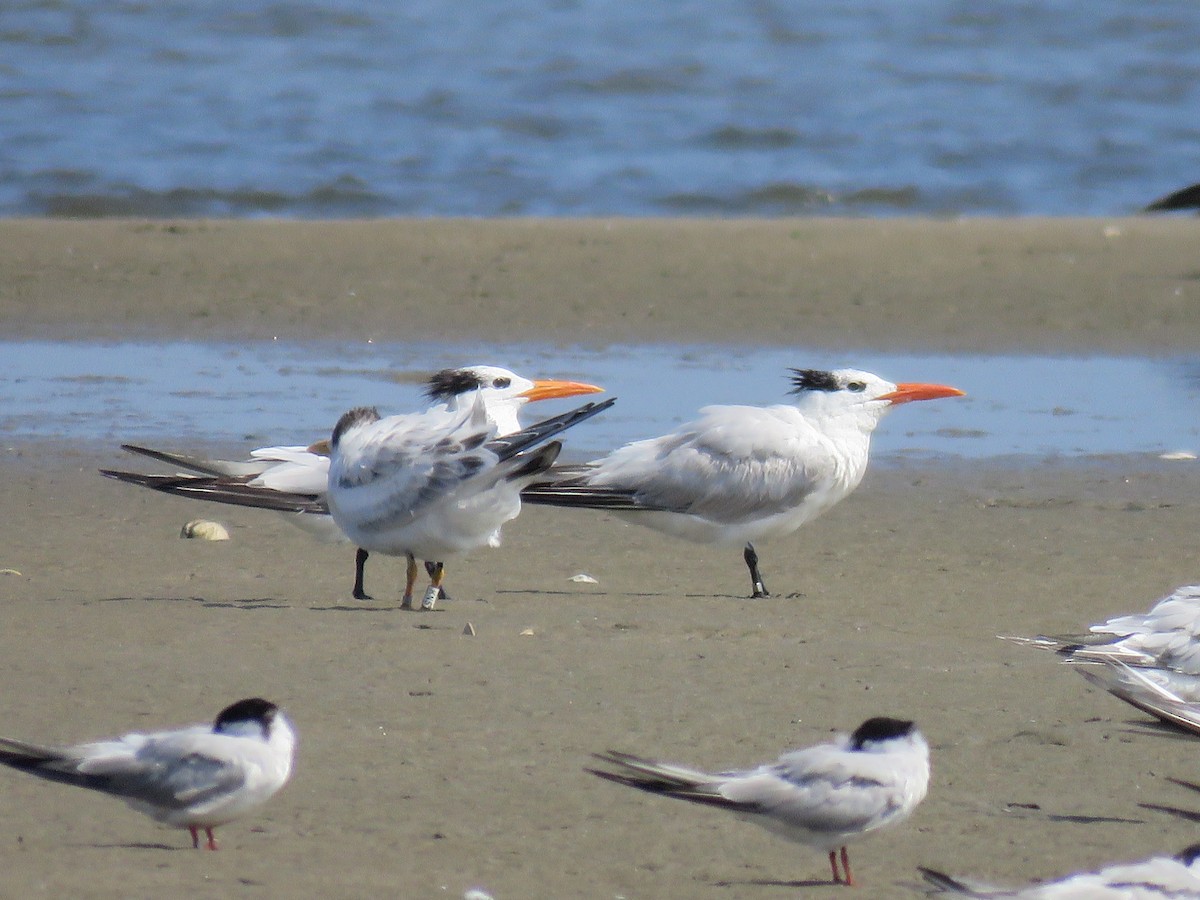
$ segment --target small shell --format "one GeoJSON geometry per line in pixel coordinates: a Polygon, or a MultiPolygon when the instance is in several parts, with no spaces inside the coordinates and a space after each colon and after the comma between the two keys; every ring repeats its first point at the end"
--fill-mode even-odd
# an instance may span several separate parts
{"type": "Polygon", "coordinates": [[[21,576],[21,574],[18,570],[11,568],[0,569],[0,575],[6,575],[21,576]]]}
{"type": "Polygon", "coordinates": [[[493,896],[481,888],[473,888],[466,891],[463,895],[463,900],[493,900],[493,896]]]}
{"type": "Polygon", "coordinates": [[[569,578],[569,581],[576,583],[595,584],[599,583],[597,579],[585,573],[579,573],[569,578]]]}
{"type": "Polygon", "coordinates": [[[535,633],[533,628],[526,628],[520,632],[520,636],[533,636],[535,633]]]}
{"type": "Polygon", "coordinates": [[[473,626],[470,622],[467,622],[463,630],[462,634],[465,636],[475,636],[476,632],[473,626]]]}
{"type": "Polygon", "coordinates": [[[196,519],[185,524],[181,530],[179,537],[212,541],[222,541],[229,540],[230,536],[227,530],[222,524],[210,520],[196,519]]]}

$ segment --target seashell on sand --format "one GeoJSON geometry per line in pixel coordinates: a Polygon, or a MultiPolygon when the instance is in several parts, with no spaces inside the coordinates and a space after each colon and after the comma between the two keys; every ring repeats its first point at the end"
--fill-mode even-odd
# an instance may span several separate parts
{"type": "Polygon", "coordinates": [[[187,522],[182,528],[180,534],[181,538],[195,539],[211,541],[222,541],[229,540],[230,536],[226,528],[221,523],[209,520],[197,519],[187,522]]]}

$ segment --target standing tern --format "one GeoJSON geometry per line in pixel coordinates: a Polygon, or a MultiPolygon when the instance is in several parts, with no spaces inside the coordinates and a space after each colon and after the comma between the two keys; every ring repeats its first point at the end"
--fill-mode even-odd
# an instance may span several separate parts
{"type": "Polygon", "coordinates": [[[148,734],[133,733],[117,738],[61,747],[48,747],[0,737],[0,763],[45,779],[103,792],[125,800],[131,807],[160,822],[190,830],[194,849],[199,847],[199,830],[204,829],[210,851],[218,848],[212,831],[263,804],[284,786],[291,774],[296,736],[289,722],[276,705],[258,697],[235,702],[220,712],[213,723],[148,734]]]}
{"type": "Polygon", "coordinates": [[[700,409],[701,417],[661,437],[630,443],[599,460],[582,466],[565,466],[551,472],[555,477],[527,488],[523,497],[531,503],[609,510],[639,524],[698,543],[742,544],[755,598],[770,596],[758,568],[754,540],[790,534],[846,497],[860,484],[866,470],[872,433],[885,413],[898,404],[963,395],[962,391],[938,384],[890,383],[870,373],[849,369],[831,371],[792,369],[795,404],[765,407],[711,406],[700,409]]]}
{"type": "MultiPolygon", "coordinates": [[[[416,558],[439,560],[484,545],[499,546],[501,525],[520,514],[522,488],[545,473],[557,457],[562,444],[548,439],[610,407],[616,399],[589,404],[506,436],[488,419],[483,399],[477,396],[473,405],[457,412],[444,409],[382,418],[374,408],[358,407],[341,416],[332,434],[327,498],[329,510],[339,528],[361,549],[407,557],[407,576],[402,608],[412,608],[412,592],[416,577],[416,558]]],[[[432,609],[442,581],[442,570],[435,572],[421,608],[432,609]]]]}
{"type": "Polygon", "coordinates": [[[1200,897],[1200,844],[1191,846],[1174,856],[1158,856],[1137,862],[1109,865],[1095,872],[1079,872],[1057,880],[1014,889],[997,888],[957,879],[937,870],[918,867],[924,878],[939,892],[978,898],[1016,898],[1020,900],[1145,900],[1200,897]]]}
{"type": "MultiPolygon", "coordinates": [[[[278,446],[253,450],[248,461],[213,460],[126,444],[121,448],[180,467],[192,474],[165,476],[101,469],[103,475],[178,496],[279,511],[292,523],[325,543],[348,540],[329,515],[324,501],[330,458],[327,438],[306,446],[278,446]]],[[[603,391],[595,385],[563,380],[530,380],[501,367],[483,365],[443,369],[433,374],[427,382],[425,396],[437,406],[454,412],[473,402],[476,393],[482,398],[488,415],[502,436],[521,429],[518,415],[526,403],[603,391]]],[[[353,598],[361,600],[373,599],[365,592],[364,579],[368,552],[361,547],[356,550],[353,598]]],[[[425,565],[432,578],[440,563],[430,562],[425,565]]]]}
{"type": "Polygon", "coordinates": [[[839,849],[845,885],[853,885],[846,844],[876,829],[904,821],[926,796],[930,775],[929,747],[913,722],[878,716],[865,721],[852,734],[840,736],[837,740],[784,754],[776,761],[753,769],[712,774],[614,751],[595,755],[619,770],[586,769],[601,778],[648,792],[725,809],[780,836],[827,852],[834,883],[843,882],[838,866],[839,849]]]}

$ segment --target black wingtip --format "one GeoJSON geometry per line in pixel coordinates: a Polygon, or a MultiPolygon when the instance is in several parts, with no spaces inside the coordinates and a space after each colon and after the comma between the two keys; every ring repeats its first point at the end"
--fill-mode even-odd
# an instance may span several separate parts
{"type": "Polygon", "coordinates": [[[1162,197],[1143,207],[1142,212],[1147,213],[1200,209],[1200,183],[1196,183],[1173,192],[1162,197]]]}
{"type": "Polygon", "coordinates": [[[608,409],[616,402],[617,398],[613,397],[604,401],[587,403],[565,413],[537,422],[518,432],[489,440],[487,446],[502,460],[508,459],[520,452],[538,444],[608,409]]]}
{"type": "Polygon", "coordinates": [[[980,896],[977,892],[964,883],[940,871],[918,865],[917,869],[928,883],[944,892],[952,892],[972,896],[980,896]]]}

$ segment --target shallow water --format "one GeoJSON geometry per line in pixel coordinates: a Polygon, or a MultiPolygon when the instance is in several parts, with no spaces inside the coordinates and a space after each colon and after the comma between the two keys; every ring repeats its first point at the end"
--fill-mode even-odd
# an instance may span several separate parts
{"type": "MultiPolygon", "coordinates": [[[[913,356],[862,352],[850,360],[815,351],[705,346],[621,346],[598,350],[531,346],[432,348],[424,345],[269,342],[245,344],[0,342],[0,440],[49,439],[102,445],[135,442],[176,449],[215,444],[236,455],[266,444],[306,444],[326,435],[342,411],[357,405],[377,405],[384,414],[423,408],[422,381],[435,368],[481,362],[503,365],[529,376],[569,378],[601,384],[619,398],[616,408],[569,433],[567,456],[578,459],[596,455],[630,440],[657,435],[691,418],[699,407],[711,403],[768,404],[787,401],[788,367],[856,366],[898,381],[938,381],[966,390],[968,397],[904,406],[886,419],[875,435],[876,457],[929,456],[980,458],[1016,455],[1043,457],[1200,451],[1200,362],[1190,359],[913,356]]],[[[534,408],[549,415],[566,409],[573,401],[551,401],[534,408]]]]}
{"type": "Polygon", "coordinates": [[[852,3],[723,0],[617,3],[594,0],[510,0],[472,5],[469,15],[446,3],[274,2],[259,0],[133,3],[116,0],[36,0],[0,5],[0,215],[275,216],[521,215],[1112,214],[1127,212],[1200,177],[1194,150],[1200,137],[1200,6],[1191,0],[1065,0],[1056,3],[864,0],[852,3]]]}

